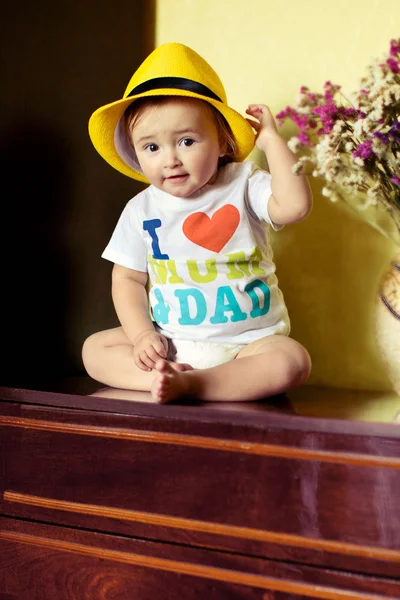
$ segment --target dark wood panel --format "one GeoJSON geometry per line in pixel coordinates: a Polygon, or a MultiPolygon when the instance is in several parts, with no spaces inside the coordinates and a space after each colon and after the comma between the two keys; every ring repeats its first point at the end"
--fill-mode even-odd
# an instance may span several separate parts
{"type": "MultiPolygon", "coordinates": [[[[182,543],[216,547],[257,555],[390,575],[397,573],[399,567],[398,536],[400,517],[398,499],[400,490],[398,448],[391,439],[377,438],[385,447],[387,456],[373,455],[371,442],[352,437],[359,449],[366,447],[368,452],[359,454],[325,451],[323,435],[312,449],[278,445],[276,436],[270,445],[252,441],[253,429],[248,427],[246,443],[234,443],[235,428],[231,427],[229,439],[206,436],[170,435],[161,428],[168,429],[168,420],[143,420],[149,425],[156,425],[155,429],[128,429],[129,422],[137,423],[137,418],[114,415],[124,427],[116,427],[116,421],[108,415],[93,415],[74,410],[71,418],[66,410],[41,408],[38,413],[34,408],[23,409],[23,419],[28,415],[41,418],[9,421],[10,414],[3,416],[7,459],[2,480],[3,489],[8,495],[2,505],[5,514],[182,543]],[[28,496],[39,496],[43,501],[36,506],[28,496]],[[111,509],[125,510],[136,514],[122,516],[111,509]],[[171,524],[170,518],[182,519],[181,527],[171,524]],[[51,501],[66,501],[70,506],[62,508],[51,501]],[[13,493],[25,494],[23,504],[13,493]],[[70,509],[76,504],[81,505],[78,511],[70,509]],[[162,516],[156,525],[153,519],[162,516]],[[105,427],[108,420],[113,427],[105,427]]],[[[187,420],[183,430],[197,433],[195,419],[190,428],[187,420]]],[[[263,439],[268,442],[268,429],[263,439]]]]}
{"type": "MultiPolygon", "coordinates": [[[[183,517],[218,520],[227,514],[228,505],[232,525],[242,525],[245,518],[249,527],[263,527],[275,529],[277,519],[281,524],[278,529],[305,535],[319,529],[325,537],[336,539],[335,527],[340,522],[341,536],[357,541],[357,537],[365,543],[379,538],[378,534],[399,521],[399,474],[396,468],[381,468],[368,464],[346,464],[346,457],[333,464],[331,454],[324,460],[324,454],[305,456],[301,452],[282,457],[287,448],[279,446],[267,447],[266,456],[262,454],[263,446],[233,446],[229,444],[224,448],[224,440],[200,437],[188,440],[185,435],[173,436],[172,442],[158,432],[140,432],[142,438],[126,436],[124,431],[110,431],[110,438],[106,427],[100,434],[96,428],[72,426],[65,432],[46,430],[46,423],[24,422],[23,428],[13,428],[13,452],[8,457],[9,467],[6,473],[7,489],[50,498],[62,498],[66,500],[171,514],[179,511],[183,517]],[[369,514],[379,520],[379,531],[373,531],[373,522],[360,533],[360,526],[369,514]],[[308,491],[315,490],[314,506],[308,491]],[[362,498],[362,505],[354,510],[362,498]],[[333,513],[338,521],[332,520],[333,513]]],[[[386,534],[386,543],[390,547],[396,540],[389,541],[386,534]]]]}
{"type": "Polygon", "coordinates": [[[111,427],[148,428],[150,423],[153,430],[228,437],[245,441],[267,441],[271,443],[283,443],[297,447],[322,448],[335,451],[361,451],[365,454],[400,457],[400,433],[398,425],[313,418],[284,414],[271,410],[269,403],[208,403],[202,406],[168,405],[159,405],[136,402],[120,401],[112,399],[0,387],[1,413],[28,418],[54,420],[74,423],[78,417],[80,423],[111,427]]]}
{"type": "Polygon", "coordinates": [[[4,558],[0,571],[3,593],[19,600],[66,600],[115,599],[122,600],[136,598],[150,600],[181,597],[188,600],[199,599],[290,600],[305,598],[324,598],[330,600],[381,600],[400,597],[399,581],[346,574],[329,570],[292,565],[229,554],[133,540],[4,519],[0,519],[0,544],[4,558]]]}

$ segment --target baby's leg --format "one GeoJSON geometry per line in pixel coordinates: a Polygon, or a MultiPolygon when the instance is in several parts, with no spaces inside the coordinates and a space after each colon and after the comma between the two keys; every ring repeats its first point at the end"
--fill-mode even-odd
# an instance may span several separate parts
{"type": "Polygon", "coordinates": [[[152,394],[156,401],[165,403],[184,395],[191,395],[201,400],[210,401],[252,401],[278,394],[300,385],[306,380],[310,372],[311,364],[310,358],[306,350],[296,341],[285,336],[276,335],[262,338],[250,344],[240,351],[236,359],[212,368],[181,372],[176,372],[168,361],[161,360],[156,363],[157,376],[152,386],[152,394]]]}
{"type": "Polygon", "coordinates": [[[93,333],[84,343],[82,351],[82,357],[85,368],[89,375],[95,380],[112,387],[127,389],[132,389],[142,391],[150,391],[155,374],[154,371],[148,372],[140,369],[136,365],[133,358],[133,347],[121,327],[93,333]]]}
{"type": "MultiPolygon", "coordinates": [[[[133,347],[121,327],[94,333],[85,341],[82,351],[83,362],[87,372],[95,380],[112,387],[149,392],[156,375],[155,371],[148,372],[141,369],[135,364],[133,356],[133,347]]],[[[181,371],[192,368],[188,365],[179,365],[171,362],[174,370],[181,371]]]]}

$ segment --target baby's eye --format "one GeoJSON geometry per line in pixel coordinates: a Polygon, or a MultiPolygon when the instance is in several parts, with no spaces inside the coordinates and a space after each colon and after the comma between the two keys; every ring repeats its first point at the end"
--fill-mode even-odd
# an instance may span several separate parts
{"type": "Polygon", "coordinates": [[[185,139],[181,140],[180,145],[183,146],[188,147],[192,146],[195,142],[196,141],[191,138],[183,138],[185,139]]]}
{"type": "Polygon", "coordinates": [[[145,148],[145,150],[151,153],[152,153],[156,152],[159,148],[157,144],[151,143],[153,144],[148,144],[145,148]]]}

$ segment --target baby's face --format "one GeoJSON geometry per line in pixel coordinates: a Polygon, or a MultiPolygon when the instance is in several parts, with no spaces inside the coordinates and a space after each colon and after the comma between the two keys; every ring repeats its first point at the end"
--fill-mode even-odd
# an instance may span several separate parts
{"type": "Polygon", "coordinates": [[[213,183],[216,177],[219,157],[225,154],[220,146],[217,128],[208,108],[199,100],[175,97],[158,106],[147,106],[135,124],[132,133],[132,142],[143,173],[155,187],[176,197],[187,198],[209,183],[213,183]]]}

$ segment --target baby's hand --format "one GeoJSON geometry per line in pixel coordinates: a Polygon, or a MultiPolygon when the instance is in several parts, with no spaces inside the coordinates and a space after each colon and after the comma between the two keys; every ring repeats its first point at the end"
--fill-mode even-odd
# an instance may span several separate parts
{"type": "Polygon", "coordinates": [[[256,104],[251,104],[246,111],[246,113],[258,120],[256,121],[252,119],[246,119],[257,133],[256,142],[257,147],[263,150],[264,148],[264,139],[271,134],[275,135],[278,134],[277,126],[270,110],[266,105],[256,104]]]}
{"type": "Polygon", "coordinates": [[[133,355],[135,363],[141,370],[150,371],[154,368],[156,362],[161,358],[166,359],[167,355],[168,343],[165,337],[153,330],[149,330],[143,332],[135,341],[133,349],[133,355]]]}

